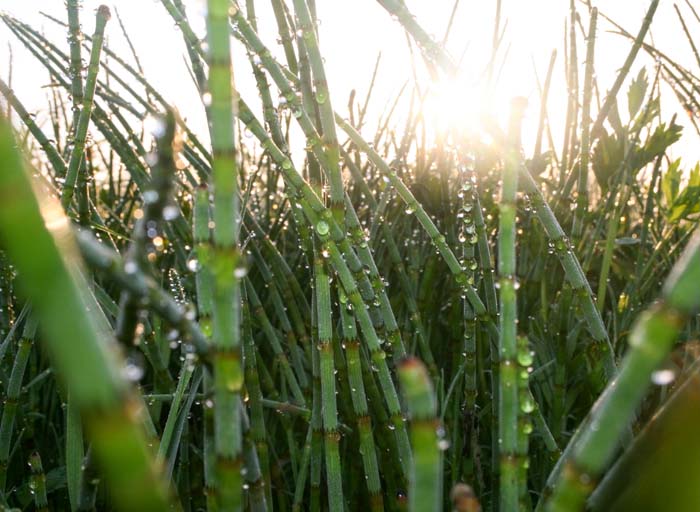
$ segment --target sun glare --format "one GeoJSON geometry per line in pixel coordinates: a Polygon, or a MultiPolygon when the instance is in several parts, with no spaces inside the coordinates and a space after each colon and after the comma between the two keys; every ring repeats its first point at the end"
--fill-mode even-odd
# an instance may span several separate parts
{"type": "Polygon", "coordinates": [[[431,83],[422,109],[422,113],[428,125],[433,126],[438,135],[456,130],[470,135],[478,132],[481,118],[485,111],[486,106],[484,89],[478,81],[470,80],[464,78],[446,79],[431,83]]]}
{"type": "MultiPolygon", "coordinates": [[[[471,77],[462,74],[454,78],[444,78],[430,84],[422,108],[422,114],[431,132],[430,136],[442,138],[448,136],[478,140],[488,143],[492,141],[495,133],[505,132],[509,118],[512,100],[523,96],[520,85],[513,81],[511,86],[489,87],[485,80],[471,77]]],[[[525,123],[533,121],[537,116],[533,115],[533,109],[538,108],[539,101],[531,101],[526,113],[525,123]]],[[[531,142],[525,139],[525,143],[531,142]]]]}

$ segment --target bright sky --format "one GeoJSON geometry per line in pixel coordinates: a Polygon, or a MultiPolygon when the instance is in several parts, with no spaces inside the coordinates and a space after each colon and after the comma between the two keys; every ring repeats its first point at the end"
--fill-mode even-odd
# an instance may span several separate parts
{"type": "MultiPolygon", "coordinates": [[[[374,0],[317,0],[321,47],[325,59],[332,97],[336,110],[345,111],[349,92],[356,87],[359,100],[363,99],[378,52],[383,54],[371,110],[378,117],[386,103],[411,76],[411,57],[404,32],[374,0]]],[[[496,97],[499,105],[507,105],[511,97],[518,95],[529,97],[530,105],[526,128],[535,126],[539,107],[534,67],[543,80],[552,48],[560,48],[549,107],[554,126],[562,122],[565,113],[562,45],[569,1],[561,0],[503,0],[502,10],[507,26],[503,50],[509,49],[496,97]]],[[[197,126],[204,126],[202,107],[183,65],[185,51],[181,36],[158,0],[122,0],[105,3],[119,11],[151,83],[197,126]]],[[[464,68],[475,77],[480,72],[490,52],[495,2],[461,0],[447,47],[458,58],[466,48],[464,68]]],[[[5,26],[0,25],[0,74],[7,80],[8,40],[14,51],[14,87],[21,100],[32,110],[45,106],[47,74],[20,45],[5,26]]],[[[671,2],[662,0],[652,27],[652,37],[658,47],[691,69],[696,69],[690,48],[682,32],[671,2]]],[[[64,2],[53,0],[0,0],[0,9],[44,30],[54,42],[67,48],[65,31],[39,15],[40,10],[65,20],[64,2]]],[[[611,26],[599,17],[599,36],[597,41],[596,66],[600,86],[604,91],[610,86],[630,47],[630,42],[607,32],[611,26]]],[[[410,0],[406,3],[427,31],[442,38],[454,0],[410,0]]],[[[641,0],[593,0],[592,4],[636,35],[649,2],[641,0]]],[[[269,3],[257,1],[261,37],[272,51],[282,56],[269,3]]],[[[249,64],[237,43],[238,52],[234,59],[237,86],[250,103],[256,98],[249,64]]],[[[108,26],[109,46],[124,56],[129,56],[118,24],[114,17],[108,26]]],[[[700,159],[696,136],[688,126],[688,135],[677,153],[692,162],[700,159]]],[[[82,23],[84,33],[93,33],[94,11],[101,1],[84,0],[82,23]]],[[[203,35],[203,0],[185,0],[190,18],[202,21],[194,27],[203,35]]],[[[458,101],[467,102],[469,94],[456,94],[456,98],[443,95],[432,108],[447,111],[458,101]]],[[[669,95],[662,105],[667,120],[679,107],[669,95]]],[[[631,73],[635,76],[642,62],[651,62],[646,58],[636,63],[631,73]]],[[[582,42],[578,46],[579,59],[583,60],[585,48],[582,42]]],[[[689,15],[688,23],[696,29],[699,25],[689,15]]],[[[583,4],[578,3],[582,13],[588,12],[583,4]]],[[[685,13],[689,12],[686,5],[679,5],[685,13]]],[[[582,21],[587,28],[587,14],[582,21]]]]}

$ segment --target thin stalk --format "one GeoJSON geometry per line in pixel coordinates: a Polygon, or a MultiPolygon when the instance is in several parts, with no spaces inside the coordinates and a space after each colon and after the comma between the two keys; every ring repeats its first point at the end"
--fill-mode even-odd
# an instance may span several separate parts
{"type": "Polygon", "coordinates": [[[95,31],[92,38],[92,47],[83,96],[83,103],[74,137],[73,147],[68,164],[65,181],[61,196],[61,203],[66,210],[69,206],[74,193],[79,171],[84,155],[86,140],[90,119],[92,114],[95,91],[100,64],[100,56],[104,39],[105,27],[111,16],[109,8],[103,5],[98,8],[96,19],[95,31]]]}
{"type": "Polygon", "coordinates": [[[575,441],[573,452],[555,485],[553,494],[546,504],[546,510],[551,511],[581,510],[596,481],[609,463],[629,422],[648,389],[652,374],[664,360],[672,349],[678,335],[688,319],[700,309],[700,296],[697,292],[697,283],[700,279],[700,232],[696,232],[665,282],[660,301],[642,315],[638,320],[630,333],[629,341],[630,347],[622,362],[618,375],[608,386],[595,405],[590,418],[575,441]]]}
{"type": "Polygon", "coordinates": [[[410,418],[411,441],[413,452],[413,463],[411,467],[410,486],[408,494],[410,512],[429,511],[436,512],[442,508],[441,476],[442,470],[440,447],[441,440],[438,433],[439,423],[437,416],[437,401],[433,387],[425,367],[418,359],[410,358],[403,361],[398,368],[398,373],[410,418]]]}
{"type": "Polygon", "coordinates": [[[565,271],[565,277],[581,305],[582,315],[592,339],[589,345],[589,356],[596,370],[595,377],[600,387],[613,378],[616,368],[613,349],[605,326],[594,301],[591,288],[578,260],[574,253],[569,240],[561,227],[539,188],[526,167],[521,167],[522,188],[530,197],[534,213],[540,221],[549,241],[565,271]]]}
{"type": "Polygon", "coordinates": [[[250,306],[251,313],[259,320],[263,331],[271,346],[274,354],[278,362],[282,368],[294,400],[298,405],[305,406],[305,400],[300,386],[287,356],[285,353],[277,333],[269,319],[258,296],[256,291],[249,279],[245,278],[245,287],[250,306]]]}
{"type": "Polygon", "coordinates": [[[68,393],[66,404],[66,439],[65,448],[66,470],[66,477],[70,506],[72,511],[78,510],[80,495],[81,479],[83,475],[83,461],[85,454],[82,425],[75,402],[70,393],[68,393]]]}
{"type": "Polygon", "coordinates": [[[639,31],[627,56],[625,61],[620,69],[613,85],[608,92],[590,131],[591,137],[591,143],[597,139],[610,112],[613,106],[617,102],[618,94],[644,41],[659,3],[659,0],[651,0],[650,4],[639,31]]]}
{"type": "MultiPolygon", "coordinates": [[[[248,394],[250,398],[250,429],[249,434],[258,456],[267,507],[271,510],[273,505],[269,457],[270,449],[268,442],[263,411],[265,404],[260,385],[260,380],[257,373],[257,352],[253,338],[249,308],[244,305],[243,314],[243,328],[245,355],[244,360],[246,373],[245,377],[248,394]]],[[[280,405],[275,410],[283,410],[280,405]]]]}
{"type": "MultiPolygon", "coordinates": [[[[384,509],[377,457],[375,440],[372,427],[372,420],[369,411],[364,383],[362,377],[362,367],[360,357],[360,345],[358,340],[356,322],[346,307],[340,307],[342,326],[343,347],[346,357],[348,370],[347,372],[353,410],[355,414],[360,442],[360,453],[362,457],[365,476],[365,481],[370,497],[371,510],[379,511],[384,509]]],[[[339,290],[341,304],[348,301],[346,296],[339,290]]]]}
{"type": "Polygon", "coordinates": [[[325,167],[329,175],[330,187],[330,198],[331,210],[337,222],[342,226],[344,222],[345,197],[342,177],[340,169],[340,156],[333,110],[324,66],[319,46],[315,25],[305,0],[293,0],[304,42],[308,54],[315,87],[315,100],[318,105],[319,109],[322,132],[322,141],[325,152],[327,165],[325,167]]]}
{"type": "Polygon", "coordinates": [[[29,465],[31,473],[30,482],[30,488],[34,498],[34,505],[37,512],[48,512],[48,505],[46,481],[46,476],[43,467],[41,458],[38,452],[33,452],[30,456],[29,461],[29,465]]]}
{"type": "Polygon", "coordinates": [[[9,85],[0,79],[0,91],[5,97],[8,103],[15,111],[21,120],[36,139],[39,144],[45,153],[55,172],[58,177],[64,176],[66,172],[66,164],[54,145],[38,126],[34,120],[33,116],[28,112],[13,92],[9,85]]]}
{"type": "Polygon", "coordinates": [[[171,448],[174,431],[176,427],[178,416],[182,411],[181,405],[195,368],[191,361],[186,358],[182,366],[164,428],[160,440],[157,453],[157,459],[159,463],[163,464],[167,462],[167,456],[171,448]]]}
{"type": "MultiPolygon", "coordinates": [[[[445,69],[452,71],[456,71],[456,64],[440,44],[434,41],[432,37],[418,24],[415,17],[408,9],[403,0],[377,0],[379,4],[397,19],[418,43],[430,60],[434,60],[445,69]]],[[[498,47],[495,42],[494,47],[498,47]]],[[[496,35],[493,39],[496,40],[496,35]]]]}
{"type": "Polygon", "coordinates": [[[598,12],[597,8],[592,8],[590,15],[584,81],[584,85],[582,105],[582,124],[581,145],[578,166],[578,182],[576,208],[573,224],[572,235],[576,240],[580,239],[582,233],[584,220],[588,206],[588,167],[590,156],[590,135],[592,95],[594,74],[595,41],[598,12]]]}
{"type": "Polygon", "coordinates": [[[213,241],[211,266],[214,284],[213,291],[214,397],[214,438],[217,457],[216,471],[217,501],[222,510],[239,511],[243,505],[241,468],[242,464],[242,427],[239,400],[244,381],[240,334],[240,287],[237,268],[239,264],[238,243],[240,216],[239,193],[239,174],[234,141],[234,112],[231,51],[229,33],[229,17],[230,5],[227,0],[209,0],[207,14],[207,40],[209,47],[207,58],[209,69],[210,118],[212,141],[212,164],[211,187],[213,191],[213,241]]]}
{"type": "Polygon", "coordinates": [[[338,430],[338,417],[336,396],[335,371],[332,343],[332,333],[331,296],[329,277],[324,266],[324,262],[320,255],[320,251],[316,251],[317,255],[314,264],[315,285],[314,292],[316,301],[318,333],[319,371],[321,395],[320,395],[324,442],[325,465],[329,511],[342,512],[343,508],[343,494],[342,479],[339,449],[340,437],[338,430]]]}
{"type": "Polygon", "coordinates": [[[36,318],[31,313],[25,324],[22,336],[19,342],[6,390],[0,423],[0,489],[4,494],[6,483],[8,466],[10,461],[10,451],[12,444],[12,439],[19,401],[22,382],[36,332],[36,318]]]}
{"type": "Polygon", "coordinates": [[[72,129],[74,135],[78,129],[81,108],[83,101],[83,77],[82,79],[83,66],[81,52],[82,35],[79,18],[79,0],[67,0],[66,4],[69,32],[68,39],[70,47],[70,65],[71,89],[73,120],[72,129]]]}
{"type": "Polygon", "coordinates": [[[0,126],[0,159],[5,163],[4,172],[0,174],[0,186],[5,190],[11,190],[0,213],[0,227],[9,252],[21,273],[26,295],[31,299],[44,329],[46,346],[66,385],[72,392],[97,456],[113,493],[113,499],[120,509],[168,510],[169,506],[166,487],[155,469],[142,431],[133,412],[144,406],[131,393],[119,373],[116,357],[96,327],[96,321],[84,313],[86,308],[99,308],[92,303],[76,265],[75,245],[68,220],[57,203],[47,197],[41,197],[42,208],[28,176],[24,171],[21,159],[13,147],[13,139],[9,126],[3,122],[0,126]]]}
{"type": "Polygon", "coordinates": [[[499,356],[498,424],[499,468],[500,479],[499,496],[501,510],[516,510],[518,505],[517,450],[518,438],[518,420],[519,402],[517,380],[517,319],[516,296],[517,285],[516,272],[516,204],[519,168],[521,164],[520,145],[520,127],[525,108],[517,99],[513,101],[508,138],[508,145],[503,168],[501,197],[499,205],[498,268],[500,289],[499,356]]]}

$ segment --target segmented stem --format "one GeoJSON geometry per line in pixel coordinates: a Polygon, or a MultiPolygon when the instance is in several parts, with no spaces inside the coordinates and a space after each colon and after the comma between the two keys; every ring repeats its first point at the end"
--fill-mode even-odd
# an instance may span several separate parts
{"type": "Polygon", "coordinates": [[[38,198],[22,166],[22,162],[13,145],[10,127],[4,122],[0,126],[0,159],[5,163],[4,172],[0,174],[0,187],[13,193],[6,196],[6,203],[0,211],[0,227],[9,252],[21,273],[25,292],[32,301],[42,325],[47,349],[76,402],[96,455],[103,468],[106,480],[114,491],[114,502],[124,509],[168,510],[169,506],[165,484],[156,471],[136,414],[143,405],[133,397],[120,375],[114,353],[109,349],[95,319],[90,319],[85,311],[97,312],[100,308],[86,288],[69,256],[74,253],[74,240],[70,232],[69,222],[58,203],[47,197],[38,198]],[[131,471],[122,471],[124,460],[129,460],[131,471]],[[119,492],[126,488],[131,489],[129,493],[119,492]]]}
{"type": "Polygon", "coordinates": [[[31,313],[25,325],[22,337],[19,342],[6,390],[0,423],[0,490],[5,490],[12,438],[17,413],[18,403],[22,382],[33,343],[36,331],[36,318],[31,313]]]}
{"type": "Polygon", "coordinates": [[[414,456],[411,468],[409,494],[409,508],[410,512],[429,511],[437,511],[442,508],[441,477],[442,468],[439,444],[441,440],[438,433],[439,421],[436,417],[437,413],[437,399],[425,366],[418,359],[410,358],[403,361],[397,369],[410,417],[411,442],[414,456]]]}
{"type": "Polygon", "coordinates": [[[560,511],[581,510],[594,485],[616,450],[620,439],[635,411],[648,389],[652,374],[669,354],[677,337],[687,320],[700,309],[700,296],[697,292],[697,284],[700,280],[700,230],[696,232],[665,282],[660,301],[644,313],[638,320],[629,335],[629,348],[622,362],[617,376],[607,387],[593,408],[591,417],[573,441],[573,454],[567,459],[554,488],[554,493],[546,505],[547,511],[560,511]]]}
{"type": "Polygon", "coordinates": [[[111,16],[110,9],[103,5],[98,8],[96,19],[95,31],[92,37],[92,46],[87,76],[83,93],[83,102],[74,136],[73,147],[68,164],[65,181],[61,196],[61,204],[67,210],[72,200],[78,178],[78,174],[83,160],[89,123],[92,115],[94,97],[100,64],[100,59],[104,38],[105,27],[111,16]]]}
{"type": "Polygon", "coordinates": [[[238,242],[240,218],[238,171],[234,141],[234,111],[231,52],[229,34],[230,3],[226,0],[208,0],[207,31],[209,75],[210,116],[212,151],[211,187],[213,192],[213,244],[211,258],[211,266],[213,277],[214,409],[214,438],[217,457],[216,474],[216,488],[219,507],[224,510],[239,511],[243,505],[241,468],[242,464],[242,426],[239,402],[244,380],[240,333],[240,286],[237,274],[239,265],[238,242]]]}
{"type": "Polygon", "coordinates": [[[499,205],[498,255],[498,268],[500,291],[500,306],[498,350],[499,354],[498,407],[498,436],[500,485],[499,489],[500,510],[516,510],[518,505],[518,488],[517,465],[519,400],[517,380],[518,376],[517,360],[516,253],[516,207],[518,175],[521,163],[520,142],[520,124],[525,110],[520,98],[513,101],[508,138],[508,145],[503,166],[501,199],[499,205]]]}

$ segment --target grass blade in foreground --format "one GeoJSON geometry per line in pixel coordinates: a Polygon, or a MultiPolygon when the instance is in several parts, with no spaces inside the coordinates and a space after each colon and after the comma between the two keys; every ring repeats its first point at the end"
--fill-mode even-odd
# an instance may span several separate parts
{"type": "Polygon", "coordinates": [[[700,458],[696,457],[700,449],[700,439],[697,434],[700,423],[700,369],[696,362],[689,376],[680,376],[684,381],[674,385],[675,390],[662,407],[654,413],[654,417],[640,433],[635,440],[609,471],[588,500],[587,507],[594,512],[617,510],[643,510],[650,512],[669,510],[690,512],[700,509],[700,458]]]}
{"type": "Polygon", "coordinates": [[[94,451],[105,473],[117,506],[124,510],[168,510],[167,489],[157,474],[137,419],[142,404],[132,397],[126,384],[119,375],[116,360],[99,334],[94,320],[85,313],[87,305],[79,271],[71,261],[75,253],[69,222],[58,203],[46,197],[38,198],[32,188],[29,175],[24,172],[21,158],[15,149],[11,129],[6,122],[0,120],[0,161],[3,167],[0,173],[0,187],[3,205],[0,209],[0,234],[20,273],[24,291],[32,301],[50,354],[81,414],[94,451]]]}
{"type": "Polygon", "coordinates": [[[700,294],[697,289],[697,284],[700,280],[700,231],[697,231],[667,280],[660,301],[641,316],[630,334],[630,347],[621,365],[618,376],[610,383],[594,408],[590,421],[576,442],[572,459],[567,462],[547,506],[548,512],[581,510],[594,483],[609,462],[617,447],[618,441],[634,412],[646,393],[653,372],[668,355],[681,329],[690,316],[700,308],[700,294]]]}
{"type": "Polygon", "coordinates": [[[426,368],[418,359],[410,358],[403,361],[397,370],[410,417],[410,428],[413,462],[410,475],[409,508],[410,512],[427,512],[440,510],[442,501],[441,494],[442,485],[441,480],[442,468],[438,434],[439,424],[437,417],[437,399],[426,368]]]}

